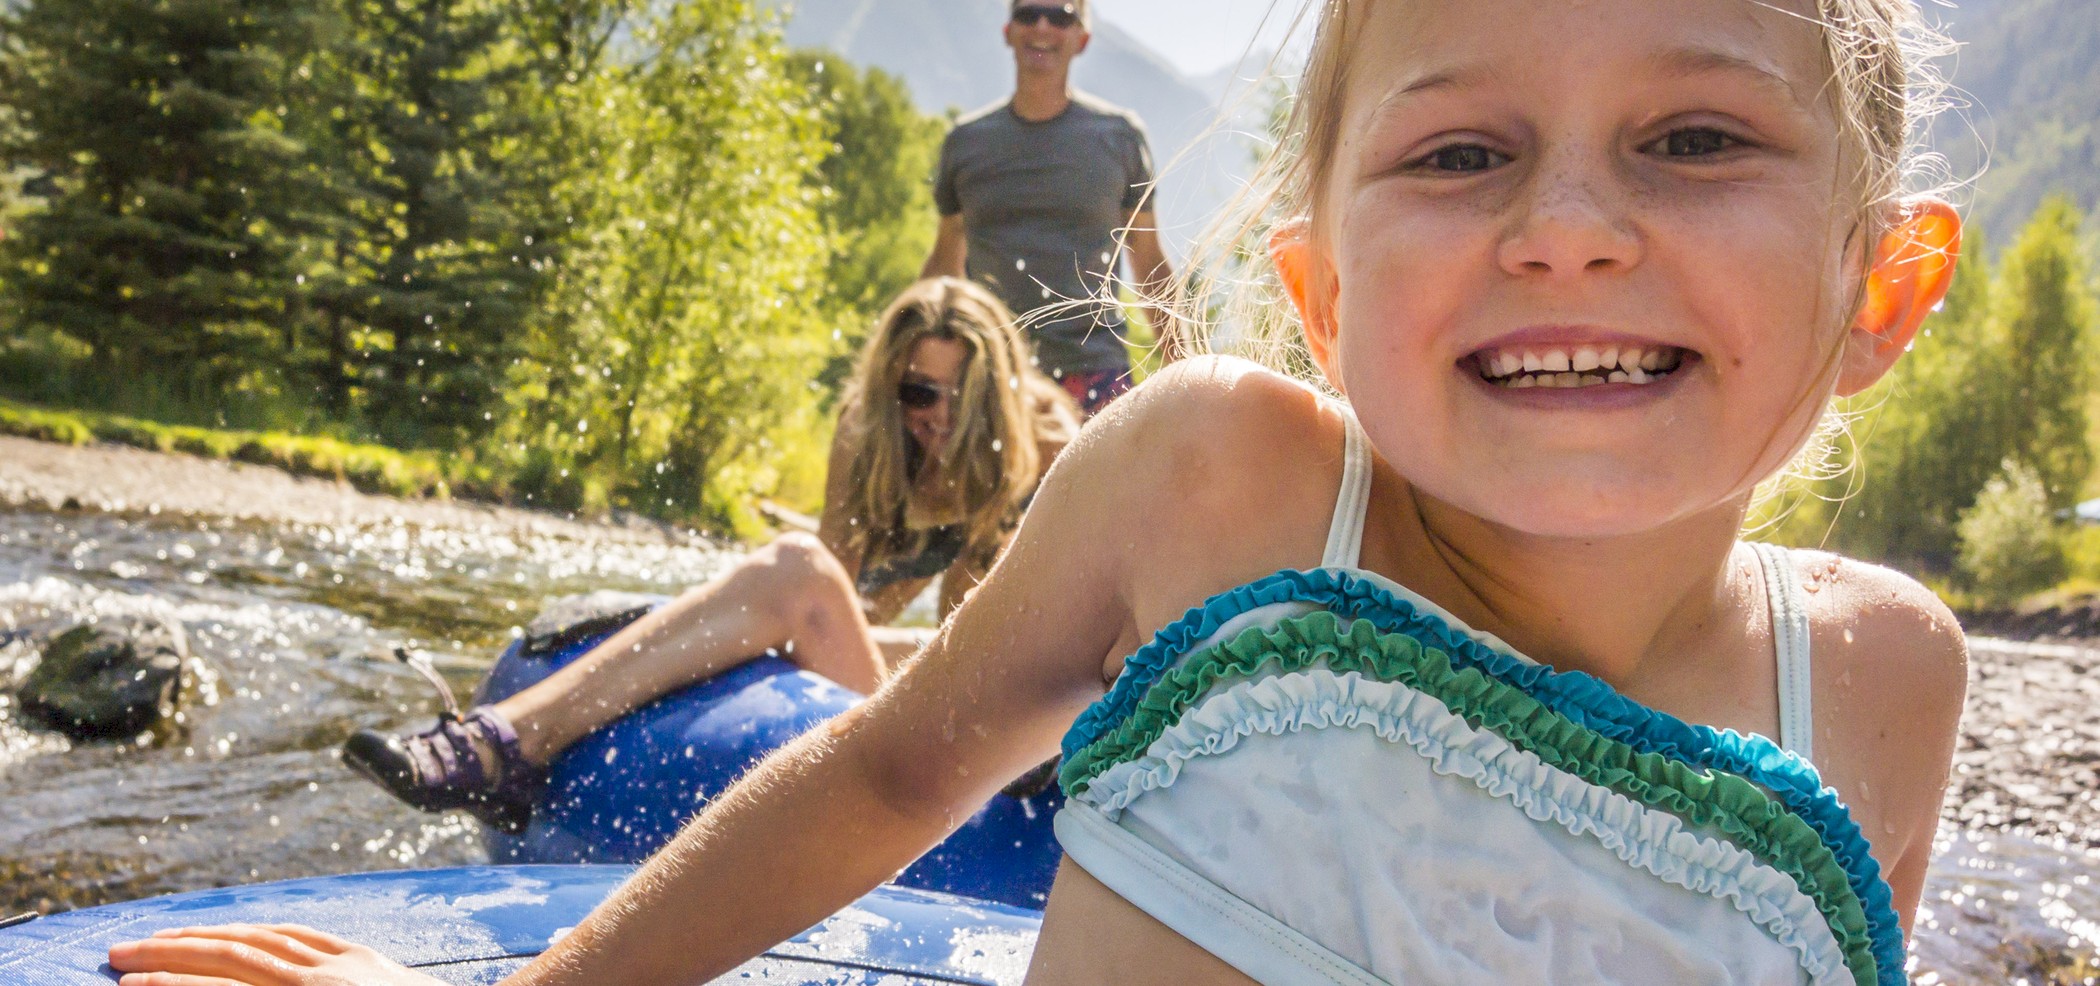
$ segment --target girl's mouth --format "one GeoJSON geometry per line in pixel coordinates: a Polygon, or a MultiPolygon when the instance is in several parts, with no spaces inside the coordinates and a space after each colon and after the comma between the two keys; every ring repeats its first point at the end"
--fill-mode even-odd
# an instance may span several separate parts
{"type": "Polygon", "coordinates": [[[1695,353],[1684,348],[1665,345],[1542,345],[1483,349],[1465,358],[1483,381],[1508,389],[1547,388],[1575,389],[1616,384],[1643,386],[1658,382],[1680,369],[1695,353]]]}

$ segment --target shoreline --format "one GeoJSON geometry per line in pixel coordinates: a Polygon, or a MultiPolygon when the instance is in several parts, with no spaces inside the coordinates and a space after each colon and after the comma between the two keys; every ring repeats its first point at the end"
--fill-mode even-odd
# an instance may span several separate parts
{"type": "Polygon", "coordinates": [[[0,507],[61,513],[80,510],[311,525],[409,524],[525,536],[716,546],[720,543],[693,530],[621,512],[599,520],[571,513],[449,498],[406,498],[362,492],[346,481],[296,475],[281,468],[103,443],[75,446],[0,434],[0,507]]]}

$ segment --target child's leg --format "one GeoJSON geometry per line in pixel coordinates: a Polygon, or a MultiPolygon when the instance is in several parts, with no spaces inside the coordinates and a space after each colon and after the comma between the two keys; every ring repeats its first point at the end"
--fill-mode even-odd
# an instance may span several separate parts
{"type": "Polygon", "coordinates": [[[515,727],[523,756],[540,766],[589,732],[660,696],[791,643],[794,663],[866,695],[878,688],[888,667],[860,608],[858,596],[843,565],[813,536],[791,533],[747,557],[729,571],[636,621],[553,675],[494,706],[515,727]]]}

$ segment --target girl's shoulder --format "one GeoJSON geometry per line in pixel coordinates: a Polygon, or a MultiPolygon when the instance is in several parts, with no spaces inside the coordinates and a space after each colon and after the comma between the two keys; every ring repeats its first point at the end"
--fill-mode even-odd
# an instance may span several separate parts
{"type": "Polygon", "coordinates": [[[1304,429],[1323,417],[1331,418],[1339,436],[1340,418],[1336,416],[1336,405],[1307,383],[1245,359],[1221,354],[1187,357],[1154,373],[1128,395],[1109,406],[1096,420],[1102,422],[1102,430],[1139,428],[1152,438],[1172,438],[1181,442],[1202,442],[1296,431],[1302,439],[1304,429]]]}
{"type": "Polygon", "coordinates": [[[1848,669],[1860,673],[1898,675],[1922,688],[1949,693],[1957,704],[1967,681],[1965,639],[1957,618],[1937,595],[1914,579],[1893,570],[1821,550],[1795,549],[1787,553],[1810,613],[1813,651],[1834,654],[1848,669]]]}
{"type": "Polygon", "coordinates": [[[1207,491],[1231,489],[1238,493],[1293,486],[1295,478],[1324,479],[1331,486],[1342,456],[1343,410],[1307,384],[1246,360],[1224,356],[1201,356],[1182,360],[1156,373],[1090,423],[1080,443],[1104,446],[1099,451],[1186,494],[1208,501],[1207,491]]]}
{"type": "Polygon", "coordinates": [[[1788,553],[1810,618],[1816,761],[1824,777],[1857,812],[1881,862],[1901,891],[1921,879],[1954,751],[1968,680],[1967,649],[1959,622],[1932,591],[1896,571],[1821,551],[1797,550],[1788,553]]]}
{"type": "Polygon", "coordinates": [[[1099,550],[1113,557],[1136,630],[1148,633],[1211,595],[1282,569],[1318,565],[1341,476],[1345,426],[1342,406],[1307,385],[1247,361],[1224,357],[1197,357],[1180,361],[1154,375],[1092,420],[1052,472],[1050,485],[1081,500],[1099,550]]]}

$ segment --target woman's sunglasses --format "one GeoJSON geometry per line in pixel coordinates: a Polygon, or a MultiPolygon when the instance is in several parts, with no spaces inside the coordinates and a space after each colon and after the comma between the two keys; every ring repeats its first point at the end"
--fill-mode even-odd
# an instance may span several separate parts
{"type": "Polygon", "coordinates": [[[959,390],[926,382],[906,380],[899,383],[897,391],[898,402],[905,408],[919,410],[930,408],[939,403],[943,396],[954,397],[959,396],[959,390]]]}
{"type": "Polygon", "coordinates": [[[1028,5],[1013,7],[1009,18],[1016,25],[1027,27],[1046,21],[1054,27],[1061,29],[1070,28],[1079,23],[1079,16],[1074,6],[1069,4],[1058,6],[1028,5]]]}

